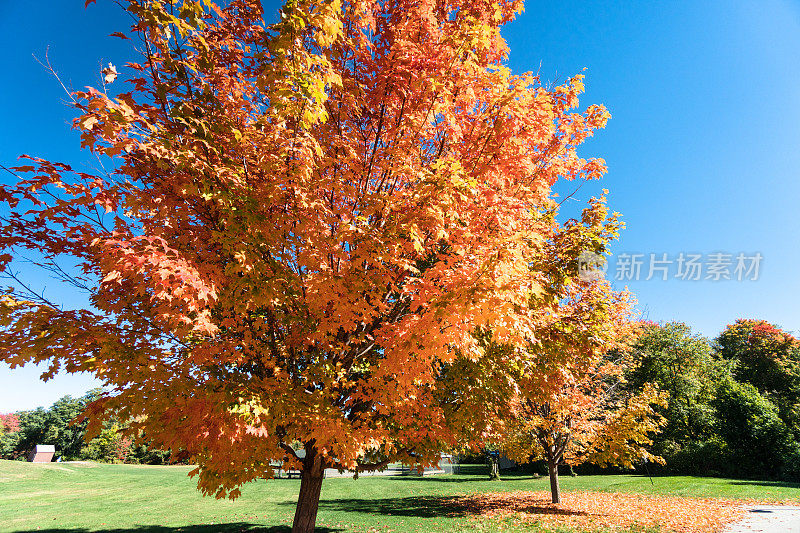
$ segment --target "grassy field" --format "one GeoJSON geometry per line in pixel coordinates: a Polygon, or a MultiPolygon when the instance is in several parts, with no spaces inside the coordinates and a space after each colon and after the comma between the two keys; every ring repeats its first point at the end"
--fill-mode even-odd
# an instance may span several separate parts
{"type": "MultiPolygon", "coordinates": [[[[33,464],[0,460],[0,531],[22,531],[73,532],[102,531],[119,533],[184,531],[188,532],[235,531],[279,533],[287,531],[292,518],[299,481],[286,479],[263,481],[244,486],[242,497],[234,502],[202,497],[195,489],[195,483],[186,476],[191,467],[114,465],[89,463],[33,464]]],[[[472,531],[544,531],[533,525],[521,530],[512,523],[474,520],[448,503],[456,496],[484,492],[549,489],[546,478],[536,479],[526,475],[506,475],[502,481],[488,481],[479,471],[462,475],[419,477],[393,477],[331,478],[324,482],[318,524],[321,532],[352,531],[445,532],[472,531]]],[[[585,490],[756,499],[800,499],[800,485],[794,484],[688,477],[646,477],[629,475],[562,477],[563,491],[585,490]]]]}

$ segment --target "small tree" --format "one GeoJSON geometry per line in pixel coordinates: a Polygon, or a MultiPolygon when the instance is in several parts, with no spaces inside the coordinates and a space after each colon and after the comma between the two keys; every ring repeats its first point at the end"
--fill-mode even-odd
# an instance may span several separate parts
{"type": "Polygon", "coordinates": [[[537,380],[542,379],[551,381],[549,394],[543,395],[536,391],[520,395],[515,403],[514,415],[517,419],[510,427],[504,448],[510,456],[522,461],[540,457],[547,462],[553,503],[560,503],[559,465],[566,463],[572,465],[589,462],[601,465],[616,465],[632,467],[634,462],[642,459],[659,462],[664,461],[648,451],[652,434],[659,431],[665,419],[653,408],[666,405],[666,395],[650,384],[635,394],[626,393],[621,386],[628,360],[616,350],[605,351],[599,346],[589,349],[585,343],[575,341],[575,332],[568,329],[558,332],[563,335],[559,341],[552,338],[540,342],[552,349],[572,351],[575,358],[573,364],[561,366],[556,373],[544,366],[530,370],[537,380]],[[595,352],[587,357],[586,350],[595,352]]]}
{"type": "MultiPolygon", "coordinates": [[[[97,154],[110,172],[80,172],[67,165],[36,159],[15,169],[26,176],[0,190],[4,211],[0,240],[2,265],[23,254],[66,283],[86,292],[91,306],[68,309],[31,291],[9,292],[0,300],[0,359],[13,365],[50,361],[49,376],[59,370],[92,372],[114,390],[90,406],[90,432],[97,432],[108,416],[131,421],[122,431],[162,449],[181,449],[197,464],[198,488],[217,497],[238,497],[242,483],[273,475],[271,460],[303,471],[293,532],[312,532],[325,468],[356,471],[383,467],[393,459],[421,465],[436,463],[440,449],[483,439],[488,421],[447,416],[454,395],[443,375],[454,361],[477,357],[476,329],[491,328],[493,341],[521,345],[548,317],[549,308],[528,294],[547,292],[539,255],[550,236],[551,186],[559,179],[591,179],[603,175],[604,161],[580,159],[575,149],[610,117],[601,105],[575,113],[583,77],[546,88],[532,75],[513,76],[505,65],[509,52],[499,30],[522,9],[522,1],[358,2],[331,0],[290,0],[275,25],[265,23],[260,0],[233,0],[220,7],[205,0],[163,1],[128,0],[125,5],[135,20],[130,36],[140,41],[141,62],[128,65],[130,87],[118,93],[115,69],[106,70],[106,90],[91,89],[73,94],[83,146],[97,154]]],[[[497,359],[496,375],[508,374],[533,354],[513,349],[497,359]]],[[[11,266],[6,272],[27,288],[11,266]]]]}
{"type": "Polygon", "coordinates": [[[551,321],[537,332],[536,340],[526,348],[538,355],[520,376],[504,444],[509,455],[523,461],[534,457],[547,460],[553,503],[560,503],[559,465],[567,461],[570,465],[586,461],[629,466],[636,459],[660,460],[646,450],[651,434],[659,430],[663,419],[652,408],[663,403],[665,395],[649,384],[636,394],[626,394],[620,386],[630,365],[628,346],[638,326],[632,323],[632,302],[629,293],[611,290],[610,284],[584,265],[575,266],[575,260],[586,261],[586,251],[592,252],[595,261],[602,262],[598,256],[605,253],[608,243],[616,237],[621,226],[616,213],[608,216],[604,197],[592,200],[580,219],[571,219],[555,233],[547,255],[550,275],[551,321]]]}

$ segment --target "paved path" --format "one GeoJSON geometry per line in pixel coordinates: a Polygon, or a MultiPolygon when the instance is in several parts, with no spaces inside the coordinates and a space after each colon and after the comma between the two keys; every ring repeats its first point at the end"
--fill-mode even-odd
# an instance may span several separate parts
{"type": "MultiPolygon", "coordinates": [[[[395,468],[389,468],[382,471],[368,471],[359,473],[359,477],[372,476],[387,476],[416,475],[407,469],[403,470],[395,468]]],[[[353,477],[353,472],[346,471],[341,473],[335,469],[325,469],[325,477],[353,477]]],[[[439,469],[426,468],[424,472],[424,476],[436,474],[444,474],[445,472],[439,469]]]]}
{"type": "MultiPolygon", "coordinates": [[[[389,468],[382,471],[368,471],[359,473],[359,477],[376,476],[418,476],[417,472],[407,469],[389,468]]],[[[325,478],[353,477],[355,473],[348,471],[340,472],[336,469],[325,469],[325,478]]],[[[423,475],[426,476],[442,474],[446,473],[443,469],[426,468],[423,475]]],[[[284,478],[288,476],[287,471],[283,470],[279,471],[276,468],[276,477],[284,478]]],[[[293,471],[292,476],[299,478],[299,472],[293,471]]]]}
{"type": "Polygon", "coordinates": [[[742,521],[732,525],[725,529],[725,533],[800,533],[800,507],[784,506],[754,506],[748,508],[748,512],[746,516],[742,521]]]}

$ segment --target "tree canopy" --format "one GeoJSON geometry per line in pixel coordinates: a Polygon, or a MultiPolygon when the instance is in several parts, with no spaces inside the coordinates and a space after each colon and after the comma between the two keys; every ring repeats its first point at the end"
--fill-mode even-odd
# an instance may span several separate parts
{"type": "Polygon", "coordinates": [[[752,384],[760,392],[765,395],[779,407],[782,418],[796,424],[800,423],[800,342],[795,337],[776,326],[763,320],[740,319],[728,326],[716,339],[716,352],[721,359],[733,362],[733,374],[738,381],[752,384]]]}
{"type": "MultiPolygon", "coordinates": [[[[489,328],[494,342],[536,342],[538,329],[551,318],[547,275],[540,267],[558,208],[550,188],[558,180],[595,179],[606,171],[602,159],[582,159],[575,149],[610,117],[601,105],[576,112],[583,76],[549,87],[532,74],[513,75],[505,65],[509,51],[499,29],[522,9],[522,1],[453,0],[444,2],[288,0],[275,24],[266,23],[258,0],[235,0],[224,3],[126,0],[123,4],[136,21],[124,37],[138,41],[141,61],[104,70],[106,86],[72,94],[83,147],[98,156],[101,171],[91,172],[34,157],[16,169],[18,181],[0,189],[6,209],[0,234],[3,268],[23,257],[88,295],[89,306],[71,309],[37,294],[23,278],[0,299],[0,359],[12,365],[49,361],[48,377],[60,370],[93,372],[111,391],[89,406],[90,431],[98,432],[105,417],[131,421],[121,432],[164,449],[179,449],[198,464],[199,489],[219,497],[237,497],[240,484],[272,474],[273,460],[304,470],[295,531],[313,529],[323,468],[376,469],[393,459],[426,464],[435,461],[441,447],[480,440],[486,428],[447,419],[445,367],[480,358],[479,328],[489,328]]],[[[495,369],[504,373],[532,356],[528,350],[503,351],[495,369]]],[[[503,379],[479,384],[488,390],[503,379]]]]}

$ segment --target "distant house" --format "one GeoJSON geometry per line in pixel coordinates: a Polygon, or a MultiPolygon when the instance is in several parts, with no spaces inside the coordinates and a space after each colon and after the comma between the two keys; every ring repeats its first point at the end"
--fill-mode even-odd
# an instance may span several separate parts
{"type": "Polygon", "coordinates": [[[51,462],[55,453],[55,445],[36,445],[33,450],[29,453],[28,458],[28,462],[41,463],[47,463],[51,462]]]}

